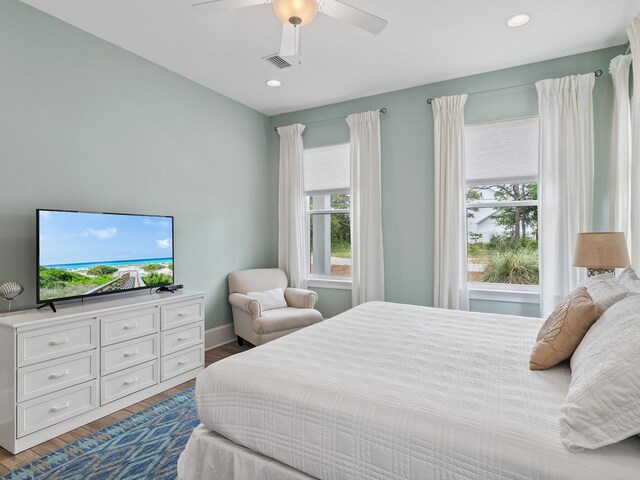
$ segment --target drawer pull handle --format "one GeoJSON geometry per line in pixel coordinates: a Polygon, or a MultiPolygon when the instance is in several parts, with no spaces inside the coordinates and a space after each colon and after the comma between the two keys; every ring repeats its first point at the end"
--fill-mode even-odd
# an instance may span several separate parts
{"type": "Polygon", "coordinates": [[[125,325],[124,326],[123,328],[126,330],[128,330],[136,328],[138,325],[138,323],[137,322],[133,322],[133,323],[125,325]]]}
{"type": "Polygon", "coordinates": [[[131,357],[137,354],[139,350],[135,349],[134,350],[126,352],[124,354],[125,357],[131,357]]]}
{"type": "Polygon", "coordinates": [[[64,371],[56,373],[51,373],[50,376],[51,379],[54,379],[63,377],[69,374],[70,373],[69,370],[64,370],[64,371]]]}
{"type": "Polygon", "coordinates": [[[187,340],[191,337],[190,336],[189,334],[186,334],[178,337],[178,341],[182,341],[187,340]]]}
{"type": "Polygon", "coordinates": [[[179,359],[178,365],[184,365],[189,363],[189,358],[185,358],[187,357],[184,358],[180,360],[179,359]]]}
{"type": "Polygon", "coordinates": [[[68,342],[69,340],[68,338],[65,338],[61,339],[53,339],[48,343],[53,346],[60,345],[68,342]]]}
{"type": "Polygon", "coordinates": [[[183,317],[188,315],[188,312],[178,312],[178,314],[176,314],[180,317],[183,317]]]}
{"type": "Polygon", "coordinates": [[[57,412],[65,409],[69,407],[70,405],[70,403],[69,402],[65,402],[64,404],[56,406],[52,406],[50,410],[52,412],[57,412]]]}
{"type": "Polygon", "coordinates": [[[138,380],[138,378],[137,377],[133,377],[129,379],[128,379],[123,382],[125,386],[126,385],[130,385],[137,382],[138,380]]]}

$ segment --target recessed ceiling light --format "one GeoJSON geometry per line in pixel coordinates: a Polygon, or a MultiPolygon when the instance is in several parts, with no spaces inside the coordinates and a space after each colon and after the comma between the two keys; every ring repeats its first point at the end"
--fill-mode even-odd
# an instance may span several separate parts
{"type": "Polygon", "coordinates": [[[278,80],[269,80],[265,82],[267,86],[272,87],[279,87],[283,84],[278,80]]]}
{"type": "Polygon", "coordinates": [[[519,27],[523,26],[529,22],[531,17],[527,14],[517,14],[507,19],[506,24],[509,27],[519,27]]]}

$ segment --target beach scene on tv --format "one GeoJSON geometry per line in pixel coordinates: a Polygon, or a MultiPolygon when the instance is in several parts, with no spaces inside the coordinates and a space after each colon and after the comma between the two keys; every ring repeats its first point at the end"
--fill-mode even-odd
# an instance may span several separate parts
{"type": "Polygon", "coordinates": [[[104,214],[77,212],[39,211],[39,301],[48,301],[80,296],[166,285],[173,283],[173,223],[170,217],[104,214]]]}

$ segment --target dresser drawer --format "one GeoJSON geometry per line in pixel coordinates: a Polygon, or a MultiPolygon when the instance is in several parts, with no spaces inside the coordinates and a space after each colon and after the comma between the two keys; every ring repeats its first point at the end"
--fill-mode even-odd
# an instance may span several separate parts
{"type": "Polygon", "coordinates": [[[96,354],[95,349],[85,352],[25,367],[19,368],[17,372],[17,401],[20,402],[67,388],[97,378],[97,369],[96,354]]]}
{"type": "Polygon", "coordinates": [[[162,382],[173,377],[204,365],[204,346],[202,343],[200,346],[182,351],[176,353],[162,358],[162,382]]]}
{"type": "Polygon", "coordinates": [[[156,384],[158,383],[158,361],[154,360],[145,364],[127,369],[123,371],[106,376],[101,379],[101,404],[103,405],[156,384]]]}
{"type": "Polygon", "coordinates": [[[204,326],[203,322],[199,322],[167,331],[163,331],[161,334],[161,354],[164,355],[170,354],[180,350],[198,345],[204,342],[204,326]]]}
{"type": "Polygon", "coordinates": [[[96,348],[97,344],[97,319],[92,318],[56,326],[19,332],[17,336],[17,363],[19,367],[33,364],[96,348]]]}
{"type": "Polygon", "coordinates": [[[158,334],[153,334],[148,336],[123,342],[105,347],[101,348],[101,374],[105,375],[153,360],[157,359],[159,355],[159,338],[158,334]]]}
{"type": "Polygon", "coordinates": [[[32,400],[17,405],[17,434],[18,438],[58,423],[97,408],[97,380],[89,382],[32,400]]]}
{"type": "Polygon", "coordinates": [[[165,306],[161,306],[161,324],[162,330],[166,330],[198,321],[204,320],[203,309],[203,300],[200,299],[177,303],[165,306]]]}
{"type": "Polygon", "coordinates": [[[140,337],[158,332],[158,308],[156,307],[119,314],[101,316],[101,345],[104,346],[131,339],[140,337]]]}

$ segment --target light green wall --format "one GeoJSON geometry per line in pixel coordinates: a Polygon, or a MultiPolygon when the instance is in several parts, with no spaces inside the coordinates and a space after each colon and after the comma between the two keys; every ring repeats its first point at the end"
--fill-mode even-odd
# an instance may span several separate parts
{"type": "MultiPolygon", "coordinates": [[[[208,329],[231,321],[224,280],[231,270],[276,265],[277,225],[278,138],[272,127],[299,122],[308,124],[304,137],[307,147],[348,142],[348,129],[343,120],[309,122],[387,106],[382,122],[383,168],[383,210],[387,301],[431,305],[433,288],[433,126],[431,108],[424,102],[430,97],[487,90],[602,68],[606,73],[609,60],[624,50],[624,46],[443,82],[269,118],[119,48],[13,0],[0,2],[0,213],[0,283],[15,279],[27,289],[14,306],[29,309],[35,302],[35,208],[51,208],[175,215],[176,219],[176,281],[206,292],[208,329]]],[[[595,92],[596,163],[596,228],[607,228],[609,170],[608,165],[612,89],[608,74],[597,80],[595,92]]],[[[534,87],[523,87],[470,96],[465,112],[468,123],[535,114],[538,108],[534,87]]],[[[350,308],[350,291],[317,289],[320,295],[319,308],[327,317],[350,308]]],[[[473,310],[536,316],[536,305],[472,300],[473,310]]],[[[0,301],[0,312],[8,306],[0,301]]]]}
{"type": "MultiPolygon", "coordinates": [[[[609,60],[625,51],[623,46],[418,87],[273,117],[269,120],[272,126],[286,125],[299,122],[307,125],[304,135],[305,147],[312,147],[348,141],[349,131],[344,120],[333,120],[316,123],[309,122],[385,107],[389,110],[382,118],[382,180],[386,299],[395,302],[431,305],[433,293],[433,246],[434,198],[433,119],[431,109],[426,103],[426,98],[481,91],[516,85],[529,84],[545,78],[552,78],[602,69],[606,74],[597,80],[594,93],[596,168],[594,221],[596,228],[607,228],[609,170],[610,124],[612,105],[612,86],[608,70],[609,60]]],[[[537,94],[532,85],[469,96],[465,111],[466,123],[474,123],[537,114],[537,94]]],[[[539,314],[536,305],[472,300],[471,306],[474,310],[535,316],[539,314]]],[[[350,308],[349,292],[319,289],[319,307],[326,317],[350,308]]],[[[276,165],[278,153],[278,135],[271,132],[271,157],[276,165]]]]}
{"type": "Polygon", "coordinates": [[[318,293],[318,300],[316,307],[323,315],[324,318],[330,318],[351,308],[351,302],[352,294],[351,290],[337,289],[317,288],[311,287],[310,289],[318,293]]]}
{"type": "MultiPolygon", "coordinates": [[[[175,215],[176,280],[191,289],[206,291],[207,328],[231,322],[226,290],[226,275],[236,269],[275,265],[277,229],[272,219],[276,208],[272,194],[278,189],[267,152],[269,139],[267,117],[104,41],[13,0],[0,1],[0,269],[0,283],[11,280],[21,282],[27,289],[14,305],[23,309],[35,304],[35,208],[73,209],[175,215]]],[[[8,304],[0,299],[0,311],[5,311],[8,304]]]]}

